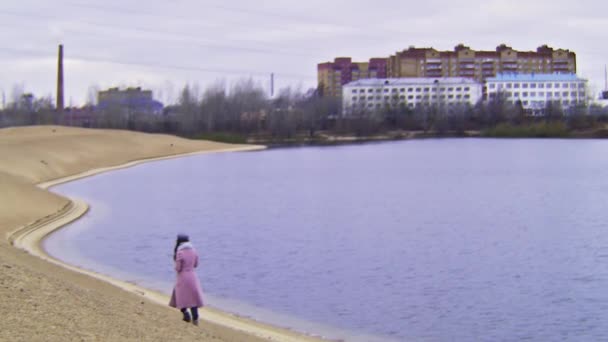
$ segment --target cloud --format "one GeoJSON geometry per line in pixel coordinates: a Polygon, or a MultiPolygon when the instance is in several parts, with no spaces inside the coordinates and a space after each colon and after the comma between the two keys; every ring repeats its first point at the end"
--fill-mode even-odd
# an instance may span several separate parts
{"type": "Polygon", "coordinates": [[[460,42],[477,49],[494,49],[499,43],[506,43],[519,50],[531,50],[544,43],[577,51],[580,72],[593,82],[602,84],[608,46],[600,43],[608,27],[608,22],[603,14],[608,10],[608,2],[581,0],[575,2],[563,0],[489,0],[482,2],[470,0],[430,0],[415,2],[344,0],[308,0],[303,2],[270,0],[251,1],[189,0],[170,1],[150,0],[143,6],[140,2],[117,0],[98,2],[79,0],[23,0],[0,3],[0,25],[9,29],[0,30],[0,37],[6,47],[0,50],[0,64],[6,71],[0,81],[0,88],[10,89],[13,83],[25,81],[27,89],[43,95],[54,91],[56,45],[61,42],[65,45],[69,66],[66,71],[70,95],[78,102],[84,102],[89,85],[143,85],[160,89],[168,80],[178,88],[186,82],[198,82],[203,87],[223,78],[253,77],[256,81],[266,84],[270,71],[275,73],[278,87],[300,83],[309,88],[316,84],[316,64],[340,56],[351,56],[357,59],[387,56],[412,45],[451,49],[460,42]]]}

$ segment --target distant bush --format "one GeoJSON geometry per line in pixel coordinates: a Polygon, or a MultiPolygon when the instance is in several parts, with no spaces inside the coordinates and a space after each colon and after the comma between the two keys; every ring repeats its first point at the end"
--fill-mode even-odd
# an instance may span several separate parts
{"type": "Polygon", "coordinates": [[[602,128],[597,130],[596,130],[593,135],[596,138],[608,138],[608,129],[604,128],[602,128]]]}
{"type": "Polygon", "coordinates": [[[526,125],[514,125],[506,123],[501,124],[483,131],[482,135],[486,137],[525,138],[541,138],[564,137],[568,137],[570,133],[566,124],[562,122],[543,122],[539,123],[535,123],[526,125]]]}
{"type": "Polygon", "coordinates": [[[214,132],[210,133],[206,133],[197,135],[192,138],[202,140],[207,140],[225,143],[238,144],[246,144],[247,140],[246,136],[241,135],[237,134],[220,132],[214,132]]]}

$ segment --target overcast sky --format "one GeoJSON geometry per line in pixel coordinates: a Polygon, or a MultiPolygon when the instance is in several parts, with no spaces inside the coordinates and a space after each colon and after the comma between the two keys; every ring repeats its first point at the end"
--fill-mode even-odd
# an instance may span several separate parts
{"type": "Polygon", "coordinates": [[[57,43],[65,46],[66,104],[80,105],[86,102],[90,87],[139,86],[153,89],[157,98],[166,103],[173,101],[185,83],[198,84],[201,88],[222,80],[229,84],[240,78],[252,78],[268,89],[270,72],[275,72],[276,87],[291,86],[307,89],[316,85],[316,64],[341,56],[351,56],[356,60],[387,56],[412,45],[446,50],[462,43],[476,49],[494,50],[501,42],[520,50],[534,50],[542,44],[576,51],[579,75],[589,79],[592,89],[598,93],[604,86],[604,66],[608,61],[608,45],[605,39],[608,29],[608,1],[594,0],[458,0],[432,0],[410,1],[388,0],[309,0],[303,1],[255,0],[149,0],[145,1],[123,0],[88,1],[84,0],[5,0],[0,3],[0,91],[4,91],[8,102],[16,85],[39,96],[55,95],[57,43]]]}

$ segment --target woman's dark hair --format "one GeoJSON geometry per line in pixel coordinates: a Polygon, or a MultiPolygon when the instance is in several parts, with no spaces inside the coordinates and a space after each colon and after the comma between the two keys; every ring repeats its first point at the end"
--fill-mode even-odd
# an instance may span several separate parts
{"type": "Polygon", "coordinates": [[[189,241],[189,237],[186,235],[181,234],[177,236],[176,245],[175,244],[173,259],[176,260],[176,255],[178,247],[183,243],[189,241]]]}

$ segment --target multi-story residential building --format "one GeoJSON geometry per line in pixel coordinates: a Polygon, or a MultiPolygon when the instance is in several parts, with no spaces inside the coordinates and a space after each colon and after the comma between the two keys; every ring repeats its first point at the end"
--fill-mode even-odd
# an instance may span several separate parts
{"type": "Polygon", "coordinates": [[[535,51],[517,51],[503,44],[498,46],[495,51],[481,51],[473,50],[461,44],[452,51],[439,51],[432,48],[419,48],[411,47],[390,57],[387,66],[388,77],[462,77],[473,78],[481,82],[488,77],[493,77],[500,73],[520,73],[524,74],[537,73],[547,74],[556,73],[576,73],[576,54],[568,50],[558,49],[556,50],[546,45],[541,46],[535,51]]]}
{"type": "Polygon", "coordinates": [[[355,63],[348,57],[337,58],[332,62],[318,64],[318,83],[323,96],[339,97],[342,93],[341,89],[344,84],[361,79],[371,78],[438,77],[460,77],[471,78],[483,83],[486,78],[493,77],[501,73],[520,73],[525,74],[536,73],[540,74],[563,73],[567,74],[576,73],[576,54],[568,50],[560,49],[554,49],[546,45],[541,46],[535,51],[517,51],[504,44],[500,45],[493,51],[479,51],[460,44],[451,51],[439,51],[432,48],[419,48],[411,47],[387,58],[373,58],[369,62],[355,63]]]}
{"type": "Polygon", "coordinates": [[[386,72],[387,58],[373,58],[366,62],[352,62],[352,59],[348,57],[335,58],[334,62],[318,63],[318,81],[319,89],[323,96],[340,97],[342,93],[342,86],[347,83],[361,79],[376,78],[387,78],[386,72]]]}
{"type": "Polygon", "coordinates": [[[588,97],[586,86],[587,81],[574,74],[499,74],[498,76],[486,79],[486,88],[488,100],[492,101],[502,96],[502,99],[512,104],[518,104],[521,100],[521,105],[529,114],[536,115],[543,115],[545,109],[549,103],[558,104],[565,109],[574,105],[587,103],[588,97]]]}
{"type": "Polygon", "coordinates": [[[342,91],[343,115],[347,116],[352,114],[366,112],[384,110],[388,108],[414,108],[420,106],[436,106],[451,107],[466,104],[475,105],[482,97],[482,85],[474,80],[467,78],[420,78],[378,79],[363,79],[345,84],[342,91]]]}

